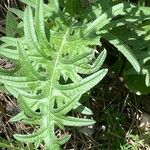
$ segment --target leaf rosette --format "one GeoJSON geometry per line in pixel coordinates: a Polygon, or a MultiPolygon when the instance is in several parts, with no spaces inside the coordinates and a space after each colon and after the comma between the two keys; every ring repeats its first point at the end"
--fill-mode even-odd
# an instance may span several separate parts
{"type": "MultiPolygon", "coordinates": [[[[44,9],[45,5],[42,0],[37,0],[34,15],[31,7],[27,6],[23,14],[20,11],[20,16],[23,17],[21,23],[24,30],[24,36],[19,38],[7,37],[2,37],[3,44],[1,46],[1,50],[0,55],[11,60],[18,66],[14,72],[1,70],[0,82],[4,85],[7,90],[17,98],[21,109],[20,113],[11,119],[12,122],[19,121],[32,125],[32,124],[37,125],[39,129],[32,134],[23,135],[17,134],[13,135],[18,141],[35,143],[37,149],[40,143],[44,142],[46,149],[59,149],[59,145],[66,143],[69,139],[71,135],[63,135],[59,139],[55,134],[56,126],[64,130],[64,126],[86,126],[95,123],[93,119],[77,118],[67,114],[72,110],[77,111],[85,115],[92,115],[91,110],[81,104],[79,101],[82,95],[88,91],[103,79],[107,72],[107,69],[99,70],[104,62],[106,55],[106,50],[103,50],[96,58],[96,51],[89,46],[95,45],[99,42],[97,37],[94,41],[86,37],[81,36],[82,27],[68,26],[64,24],[60,24],[61,19],[60,19],[57,27],[50,28],[48,34],[46,33],[45,24],[44,9]]],[[[53,22],[56,22],[57,18],[53,17],[53,22]]],[[[13,12],[18,13],[15,9],[12,9],[13,12]]]]}

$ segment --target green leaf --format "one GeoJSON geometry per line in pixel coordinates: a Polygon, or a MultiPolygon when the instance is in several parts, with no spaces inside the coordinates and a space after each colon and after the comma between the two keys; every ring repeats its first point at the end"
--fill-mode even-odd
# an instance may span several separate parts
{"type": "Polygon", "coordinates": [[[78,95],[72,98],[72,100],[69,100],[68,98],[68,102],[67,102],[63,105],[61,105],[63,106],[55,110],[55,113],[59,115],[64,115],[70,111],[71,109],[72,111],[72,109],[76,104],[79,100],[81,96],[79,93],[78,95]]]}
{"type": "Polygon", "coordinates": [[[63,145],[64,144],[67,142],[68,142],[68,141],[71,137],[72,136],[66,134],[64,135],[60,138],[58,140],[59,144],[63,145]]]}
{"type": "Polygon", "coordinates": [[[35,28],[37,35],[38,41],[41,41],[39,42],[43,41],[46,43],[43,43],[49,45],[49,44],[46,37],[44,23],[44,18],[43,9],[43,5],[44,5],[42,0],[38,0],[36,6],[35,19],[36,23],[35,24],[35,28]]]}
{"type": "Polygon", "coordinates": [[[26,40],[32,47],[33,48],[37,49],[35,50],[39,49],[39,47],[37,39],[35,32],[35,30],[33,20],[32,12],[31,7],[28,6],[25,10],[24,15],[24,32],[26,40]]]}
{"type": "Polygon", "coordinates": [[[88,35],[92,32],[94,31],[94,32],[99,30],[103,28],[105,25],[109,24],[109,23],[114,16],[120,15],[124,15],[128,12],[132,12],[134,10],[132,9],[136,7],[135,6],[131,4],[126,2],[127,3],[120,3],[107,10],[106,11],[106,12],[97,17],[94,21],[88,24],[86,30],[84,32],[84,37],[88,35]]]}
{"type": "Polygon", "coordinates": [[[20,88],[25,88],[29,87],[30,83],[31,84],[33,85],[34,84],[38,84],[41,82],[39,81],[34,81],[25,79],[27,78],[21,77],[17,77],[13,76],[15,77],[12,76],[0,75],[0,82],[6,85],[12,86],[13,84],[13,87],[20,88]]]}
{"type": "Polygon", "coordinates": [[[62,85],[57,88],[59,89],[67,95],[72,95],[73,97],[74,93],[78,92],[76,93],[80,93],[82,94],[88,91],[89,90],[98,83],[104,78],[108,71],[107,69],[103,69],[93,74],[86,78],[81,80],[79,83],[73,84],[73,83],[66,85],[62,85]]]}
{"type": "Polygon", "coordinates": [[[41,116],[41,114],[34,111],[32,111],[32,110],[26,103],[23,97],[21,96],[18,97],[18,98],[21,109],[23,110],[25,115],[30,118],[35,118],[33,119],[38,118],[42,117],[41,116]]]}
{"type": "Polygon", "coordinates": [[[103,36],[112,44],[119,50],[117,51],[120,51],[128,60],[137,72],[139,73],[141,69],[140,66],[139,62],[138,62],[136,57],[128,45],[127,45],[120,39],[119,39],[114,35],[110,33],[106,34],[103,36]]]}
{"type": "MultiPolygon", "coordinates": [[[[47,58],[47,56],[45,52],[45,46],[44,48],[40,47],[36,34],[35,28],[34,27],[33,18],[31,7],[27,7],[24,13],[24,29],[25,37],[27,42],[30,46],[30,47],[34,49],[44,57],[47,58]]],[[[39,27],[42,23],[39,22],[41,21],[43,20],[39,20],[39,21],[38,23],[36,20],[36,24],[39,23],[41,23],[37,25],[39,26],[37,27],[36,28],[40,28],[37,32],[39,32],[40,29],[40,33],[39,33],[37,33],[41,35],[41,31],[42,33],[41,29],[43,27],[39,27]]],[[[42,14],[40,14],[36,13],[38,15],[38,17],[42,14]]],[[[39,18],[37,19],[41,19],[43,17],[39,18]]],[[[42,36],[41,38],[43,38],[42,36]]]]}
{"type": "Polygon", "coordinates": [[[147,87],[145,84],[145,79],[143,75],[126,75],[125,77],[125,81],[126,85],[130,90],[132,92],[137,94],[138,95],[145,95],[150,93],[150,87],[147,87]]]}
{"type": "Polygon", "coordinates": [[[29,6],[33,7],[34,9],[36,6],[36,0],[19,0],[22,2],[28,5],[29,6]]]}
{"type": "Polygon", "coordinates": [[[2,142],[0,142],[0,146],[1,148],[5,148],[15,150],[20,150],[20,148],[18,148],[11,145],[13,144],[10,145],[6,143],[2,142]]]}
{"type": "Polygon", "coordinates": [[[95,123],[95,121],[90,119],[84,119],[72,117],[59,117],[61,118],[58,117],[54,119],[57,121],[59,121],[57,122],[68,126],[87,126],[95,123]]]}
{"type": "Polygon", "coordinates": [[[90,109],[83,105],[79,103],[77,103],[75,107],[73,109],[76,111],[85,115],[93,115],[93,113],[90,109]]]}
{"type": "Polygon", "coordinates": [[[20,63],[21,63],[26,75],[27,75],[27,77],[33,80],[37,80],[38,77],[41,77],[39,75],[34,68],[31,63],[30,60],[29,60],[27,55],[21,44],[21,41],[18,41],[18,51],[20,59],[20,63]]]}
{"type": "Polygon", "coordinates": [[[20,10],[13,8],[9,8],[8,10],[10,11],[23,20],[24,14],[24,12],[20,10]]]}
{"type": "Polygon", "coordinates": [[[32,134],[22,135],[13,135],[18,140],[27,143],[33,142],[36,150],[41,143],[45,145],[45,149],[59,150],[61,144],[63,144],[69,140],[70,136],[66,135],[58,139],[55,133],[56,126],[61,129],[65,130],[65,126],[86,126],[95,123],[93,119],[76,118],[72,116],[68,116],[68,113],[72,110],[78,111],[83,114],[91,115],[92,111],[85,106],[84,106],[79,102],[81,95],[88,91],[102,80],[109,70],[105,69],[100,70],[103,64],[107,54],[105,49],[98,54],[93,48],[99,44],[99,37],[91,38],[85,38],[81,37],[83,29],[83,23],[76,25],[76,18],[72,19],[67,17],[65,9],[60,11],[59,5],[59,1],[49,1],[49,4],[44,4],[43,0],[31,1],[33,0],[20,0],[28,5],[23,13],[14,9],[11,9],[17,16],[24,17],[19,24],[19,27],[24,30],[23,36],[18,38],[6,37],[1,38],[2,43],[1,47],[2,51],[0,55],[7,57],[5,58],[13,59],[18,62],[20,66],[18,70],[10,75],[0,73],[0,83],[4,85],[9,92],[17,98],[20,105],[21,111],[18,115],[11,119],[12,122],[20,121],[27,124],[34,125],[39,125],[37,131],[32,134]],[[48,17],[50,20],[50,24],[54,24],[47,27],[48,23],[48,17]],[[34,7],[32,11],[31,7],[34,7]],[[71,21],[68,23],[65,21],[71,21]],[[9,56],[10,52],[12,56],[9,56]]]}
{"type": "Polygon", "coordinates": [[[58,0],[52,1],[54,0],[47,0],[49,1],[49,5],[53,8],[53,12],[54,10],[57,14],[59,11],[59,5],[60,1],[58,0]]]}
{"type": "Polygon", "coordinates": [[[25,143],[27,142],[30,143],[34,143],[35,142],[39,139],[42,139],[44,136],[46,132],[46,130],[42,129],[44,130],[39,130],[39,131],[32,134],[25,135],[15,134],[14,137],[18,140],[22,142],[26,142],[25,143]]]}
{"type": "Polygon", "coordinates": [[[7,48],[2,48],[4,47],[1,48],[0,46],[0,56],[10,59],[17,60],[19,60],[18,52],[16,50],[12,50],[7,48]]]}
{"type": "Polygon", "coordinates": [[[7,11],[6,22],[6,36],[12,36],[12,37],[16,34],[17,28],[16,28],[18,24],[18,21],[17,23],[16,19],[10,11],[7,11]]]}
{"type": "Polygon", "coordinates": [[[12,119],[11,117],[9,121],[11,122],[15,122],[20,121],[25,117],[23,112],[18,113],[16,116],[15,115],[12,119]]]}
{"type": "Polygon", "coordinates": [[[3,84],[0,84],[0,91],[3,92],[7,93],[8,92],[3,84]]]}
{"type": "Polygon", "coordinates": [[[1,37],[0,40],[5,43],[6,46],[10,46],[15,47],[17,46],[17,38],[11,37],[1,37]]]}
{"type": "Polygon", "coordinates": [[[81,0],[66,0],[65,3],[65,9],[70,15],[74,16],[79,14],[82,9],[82,7],[81,0]]]}
{"type": "MultiPolygon", "coordinates": [[[[37,2],[35,16],[35,29],[37,37],[39,44],[39,46],[40,44],[42,48],[43,46],[43,51],[46,50],[48,50],[48,51],[45,51],[46,54],[45,55],[46,58],[48,53],[49,52],[49,47],[50,49],[50,46],[45,33],[44,20],[43,7],[44,5],[42,0],[38,0],[37,2]]],[[[42,54],[43,54],[45,53],[43,52],[42,54]]]]}

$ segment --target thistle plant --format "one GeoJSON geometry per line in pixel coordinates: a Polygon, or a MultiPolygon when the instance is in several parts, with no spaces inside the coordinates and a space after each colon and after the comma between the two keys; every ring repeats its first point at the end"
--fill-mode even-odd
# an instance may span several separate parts
{"type": "Polygon", "coordinates": [[[107,69],[99,70],[105,60],[106,54],[106,50],[102,51],[96,59],[95,56],[95,51],[88,46],[96,44],[88,38],[81,36],[82,28],[77,28],[76,31],[74,26],[59,24],[56,29],[50,29],[50,36],[49,39],[45,32],[43,8],[44,5],[42,0],[37,0],[36,4],[35,15],[33,15],[33,12],[30,6],[26,8],[23,14],[23,19],[22,23],[24,30],[24,36],[20,38],[4,37],[1,40],[6,43],[1,44],[1,55],[9,59],[13,60],[17,67],[13,72],[1,70],[0,82],[5,85],[6,89],[17,98],[21,111],[18,115],[11,119],[12,122],[19,121],[32,125],[36,125],[40,128],[32,134],[24,135],[15,134],[14,136],[17,140],[28,143],[30,142],[35,143],[35,148],[38,148],[40,144],[44,142],[45,146],[45,149],[59,149],[60,145],[65,143],[69,139],[70,135],[63,135],[59,139],[55,134],[55,128],[58,127],[64,130],[64,126],[86,126],[94,123],[94,121],[90,119],[78,118],[67,115],[71,110],[78,111],[86,115],[90,115],[93,113],[79,102],[80,97],[98,83],[100,82],[107,72],[107,69]],[[86,75],[85,79],[82,75],[86,75]]]}
{"type": "MultiPolygon", "coordinates": [[[[50,150],[55,150],[60,149],[60,146],[68,141],[71,135],[62,135],[59,138],[55,133],[55,129],[59,128],[65,131],[65,126],[87,126],[95,123],[95,121],[91,119],[74,117],[69,115],[69,111],[76,111],[85,115],[88,116],[92,115],[92,111],[80,103],[81,96],[101,81],[107,73],[107,69],[100,69],[102,66],[106,57],[106,50],[96,51],[96,45],[101,46],[100,39],[102,37],[106,38],[112,44],[126,57],[133,67],[139,74],[140,70],[140,65],[132,50],[120,39],[109,31],[117,26],[122,26],[128,23],[127,19],[129,19],[130,23],[137,22],[141,10],[146,15],[143,9],[135,11],[137,7],[129,3],[121,3],[107,8],[106,11],[102,2],[96,2],[95,5],[84,9],[78,0],[76,5],[71,5],[74,0],[68,1],[49,0],[48,4],[43,3],[43,0],[20,0],[27,5],[24,12],[13,8],[8,9],[20,18],[18,23],[19,37],[12,37],[16,34],[11,30],[7,34],[7,36],[1,38],[2,43],[0,47],[0,56],[9,60],[15,64],[15,67],[11,70],[0,69],[0,82],[6,89],[9,92],[17,98],[21,111],[21,112],[11,119],[12,122],[21,121],[26,124],[35,125],[39,128],[31,134],[20,135],[15,133],[14,137],[18,140],[27,143],[34,143],[36,150],[41,143],[45,145],[45,149],[50,150]],[[120,19],[113,19],[119,15],[123,17],[120,19]],[[134,19],[130,18],[134,15],[136,15],[134,19]],[[73,7],[77,8],[79,9],[73,9],[73,7]],[[14,34],[11,36],[10,32],[14,34]]],[[[143,20],[149,17],[145,16],[142,20],[143,20]]]]}

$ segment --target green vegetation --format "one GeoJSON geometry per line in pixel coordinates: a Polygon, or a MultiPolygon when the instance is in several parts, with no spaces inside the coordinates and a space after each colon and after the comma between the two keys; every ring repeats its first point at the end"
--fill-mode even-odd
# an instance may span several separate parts
{"type": "MultiPolygon", "coordinates": [[[[124,125],[128,126],[128,120],[131,114],[136,117],[137,114],[132,112],[138,110],[134,108],[130,110],[137,101],[138,96],[129,94],[129,91],[138,95],[150,94],[150,11],[149,2],[144,0],[133,3],[128,1],[102,0],[89,1],[81,0],[51,0],[47,1],[39,0],[20,0],[25,9],[8,8],[6,19],[6,30],[5,35],[0,38],[1,42],[0,49],[0,57],[8,61],[13,64],[11,68],[0,67],[0,89],[14,96],[17,100],[20,110],[18,114],[10,119],[10,122],[21,122],[32,129],[29,133],[19,132],[14,134],[14,139],[10,145],[6,140],[1,140],[0,146],[9,149],[34,149],[59,150],[62,146],[65,150],[71,136],[67,126],[73,126],[72,131],[76,131],[77,134],[86,133],[89,138],[88,132],[83,130],[88,128],[82,126],[89,126],[93,127],[99,124],[104,124],[102,130],[102,136],[94,135],[97,142],[96,146],[92,146],[87,143],[89,149],[108,149],[113,150],[120,149],[124,150],[129,149],[137,150],[148,144],[143,140],[140,139],[140,135],[135,135],[124,125]],[[107,101],[102,104],[100,100],[107,97],[107,101]],[[112,143],[107,147],[108,142],[112,143]],[[125,117],[124,112],[128,113],[125,117]],[[59,135],[56,131],[60,131],[59,135]],[[119,94],[122,94],[121,98],[119,94]]],[[[83,143],[81,142],[78,146],[73,148],[79,149],[83,143]]],[[[70,150],[73,146],[70,144],[70,150]]]]}

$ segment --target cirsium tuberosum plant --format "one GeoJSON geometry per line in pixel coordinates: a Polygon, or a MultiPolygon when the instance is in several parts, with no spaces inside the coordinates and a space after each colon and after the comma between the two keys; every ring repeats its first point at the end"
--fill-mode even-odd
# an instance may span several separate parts
{"type": "MultiPolygon", "coordinates": [[[[59,139],[55,134],[55,128],[58,127],[64,130],[64,126],[86,126],[94,123],[94,121],[90,119],[78,118],[67,115],[72,109],[86,115],[91,115],[92,113],[89,109],[82,105],[79,101],[82,95],[89,90],[103,79],[107,72],[107,69],[99,70],[105,60],[106,54],[106,50],[102,51],[96,59],[95,56],[96,51],[89,47],[98,43],[98,38],[92,40],[87,37],[82,35],[83,30],[81,26],[77,26],[60,24],[55,28],[49,29],[50,33],[50,36],[46,35],[45,30],[43,8],[45,5],[42,0],[37,0],[36,3],[35,16],[30,6],[26,8],[23,14],[23,20],[22,24],[24,29],[24,36],[20,38],[3,37],[1,40],[6,43],[1,44],[1,55],[11,60],[16,63],[17,69],[12,72],[1,70],[0,82],[4,85],[7,90],[17,98],[21,109],[21,111],[18,115],[11,119],[12,122],[21,121],[27,124],[33,125],[37,125],[39,129],[33,133],[25,135],[15,134],[14,137],[18,140],[27,143],[35,143],[35,148],[39,148],[39,144],[44,143],[46,149],[50,150],[55,150],[59,149],[60,145],[66,143],[70,137],[70,135],[62,135],[59,139]],[[86,77],[82,78],[84,74],[86,77]]],[[[61,21],[62,18],[60,19],[56,17],[54,23],[61,21]]],[[[55,5],[56,11],[58,8],[58,4],[57,1],[55,5]]]]}
{"type": "MultiPolygon", "coordinates": [[[[106,50],[102,50],[96,58],[96,52],[93,47],[100,44],[99,40],[102,36],[118,49],[129,61],[137,72],[139,73],[141,68],[137,59],[130,47],[120,38],[112,32],[112,29],[117,27],[124,26],[129,23],[137,22],[141,12],[148,15],[147,11],[142,10],[137,10],[136,6],[129,3],[122,3],[105,8],[102,6],[107,6],[103,2],[99,2],[98,5],[92,7],[88,13],[83,11],[82,16],[78,15],[80,9],[70,9],[72,5],[71,1],[64,0],[62,4],[57,1],[49,0],[48,5],[44,4],[42,0],[20,0],[28,5],[24,12],[14,9],[9,9],[21,19],[21,21],[18,26],[21,29],[20,38],[6,37],[2,37],[3,44],[1,46],[0,56],[4,57],[11,60],[16,64],[16,68],[12,71],[1,70],[0,82],[4,85],[7,90],[16,97],[21,108],[21,111],[18,115],[11,119],[11,121],[21,121],[27,124],[35,124],[39,129],[32,134],[26,135],[13,135],[16,139],[27,143],[31,142],[35,144],[36,149],[41,143],[45,143],[45,149],[59,149],[60,145],[66,143],[70,137],[69,135],[65,135],[59,138],[55,135],[55,129],[59,127],[59,128],[64,130],[64,126],[86,126],[94,123],[94,120],[71,117],[67,114],[72,110],[77,111],[86,115],[92,115],[91,111],[79,102],[81,96],[102,80],[107,73],[107,69],[99,70],[105,60],[106,54],[106,50]],[[115,16],[118,16],[121,15],[121,19],[116,19],[115,16]]],[[[77,6],[82,8],[78,0],[77,6]]],[[[146,17],[141,20],[147,19],[149,17],[146,17]]]]}

